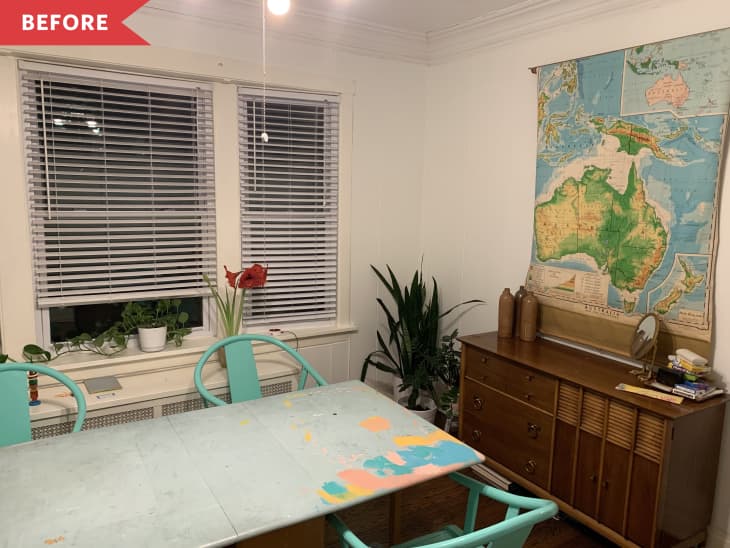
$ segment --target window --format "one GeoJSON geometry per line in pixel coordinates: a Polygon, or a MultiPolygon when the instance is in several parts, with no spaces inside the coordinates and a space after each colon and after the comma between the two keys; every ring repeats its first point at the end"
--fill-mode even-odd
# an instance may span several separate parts
{"type": "Polygon", "coordinates": [[[239,118],[242,258],[245,266],[256,262],[270,266],[266,288],[253,291],[247,316],[247,324],[300,324],[306,322],[333,323],[337,318],[338,179],[339,105],[336,97],[317,97],[304,94],[268,94],[265,101],[258,91],[242,88],[239,92],[239,118]],[[263,141],[261,134],[264,130],[268,135],[268,142],[263,141]]]}
{"type": "Polygon", "coordinates": [[[212,91],[198,84],[23,63],[21,77],[35,292],[38,308],[61,323],[90,310],[101,316],[111,314],[110,309],[97,305],[135,300],[191,297],[199,301],[208,293],[202,274],[216,278],[212,116],[212,91]],[[79,307],[79,314],[71,314],[68,307],[79,307]]]}

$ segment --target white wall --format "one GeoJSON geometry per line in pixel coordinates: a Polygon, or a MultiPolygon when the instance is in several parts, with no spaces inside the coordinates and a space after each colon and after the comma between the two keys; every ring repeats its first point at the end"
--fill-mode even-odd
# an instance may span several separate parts
{"type": "MultiPolygon", "coordinates": [[[[271,32],[267,44],[268,79],[273,82],[290,83],[300,73],[337,81],[351,81],[353,86],[351,205],[350,219],[351,283],[350,297],[351,318],[358,331],[351,337],[349,370],[349,378],[358,378],[363,357],[376,347],[375,330],[378,317],[375,299],[378,288],[369,265],[391,264],[397,272],[413,272],[420,255],[420,217],[426,67],[417,64],[379,59],[326,48],[302,41],[289,40],[271,32]]],[[[223,26],[202,26],[200,21],[177,17],[160,20],[158,16],[139,16],[133,19],[133,28],[155,46],[194,51],[241,60],[256,67],[257,74],[261,59],[261,38],[258,32],[243,32],[239,29],[223,26]]]]}
{"type": "MultiPolygon", "coordinates": [[[[604,52],[655,41],[730,26],[730,11],[725,0],[677,0],[652,8],[635,9],[589,21],[582,20],[496,46],[474,55],[429,68],[423,194],[422,246],[430,269],[445,287],[448,300],[482,297],[489,303],[462,318],[459,326],[462,334],[496,329],[498,296],[503,287],[515,288],[524,281],[529,262],[534,202],[536,138],[536,78],[527,67],[604,52]]],[[[725,168],[722,200],[726,203],[721,216],[716,283],[714,367],[726,380],[730,378],[730,287],[725,283],[730,273],[730,214],[727,207],[729,177],[725,168]]],[[[730,420],[726,420],[717,494],[710,535],[710,546],[730,545],[726,540],[730,526],[730,420]]]]}

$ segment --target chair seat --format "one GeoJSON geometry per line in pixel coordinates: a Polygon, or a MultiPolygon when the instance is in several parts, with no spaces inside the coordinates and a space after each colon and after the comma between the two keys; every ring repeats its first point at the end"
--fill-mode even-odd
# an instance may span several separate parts
{"type": "Polygon", "coordinates": [[[391,548],[414,548],[423,546],[442,541],[453,539],[461,536],[464,534],[463,530],[455,525],[449,525],[439,530],[408,541],[397,545],[391,546],[391,548]]]}

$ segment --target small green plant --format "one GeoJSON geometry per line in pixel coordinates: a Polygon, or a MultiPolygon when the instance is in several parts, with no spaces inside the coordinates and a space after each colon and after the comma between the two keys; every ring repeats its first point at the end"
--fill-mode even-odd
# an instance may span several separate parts
{"type": "Polygon", "coordinates": [[[188,313],[180,310],[182,301],[178,299],[163,299],[155,303],[139,302],[128,302],[122,311],[122,318],[121,322],[122,328],[126,333],[130,334],[140,328],[148,328],[167,327],[167,341],[174,341],[176,346],[180,346],[184,337],[191,333],[191,328],[185,326],[189,318],[188,313]]]}
{"type": "MultiPolygon", "coordinates": [[[[94,338],[86,332],[63,342],[52,343],[51,350],[47,350],[35,344],[27,344],[22,348],[23,361],[30,363],[41,362],[48,362],[66,354],[74,352],[90,352],[107,357],[119,353],[127,347],[128,334],[121,327],[121,323],[118,322],[94,338]]],[[[5,354],[0,354],[0,364],[9,361],[17,361],[5,354]]]]}

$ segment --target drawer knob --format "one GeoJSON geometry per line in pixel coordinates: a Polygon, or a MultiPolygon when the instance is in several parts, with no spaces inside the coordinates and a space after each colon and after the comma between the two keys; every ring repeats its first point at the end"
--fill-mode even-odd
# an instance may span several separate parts
{"type": "Polygon", "coordinates": [[[541,427],[533,423],[528,422],[527,428],[528,436],[533,439],[537,438],[541,430],[541,427]]]}
{"type": "Polygon", "coordinates": [[[482,434],[482,433],[480,430],[476,429],[474,429],[471,436],[473,441],[476,442],[480,441],[482,434]]]}
{"type": "Polygon", "coordinates": [[[595,474],[591,474],[588,479],[593,483],[595,483],[597,479],[597,476],[595,474]]]}
{"type": "Polygon", "coordinates": [[[474,397],[473,395],[473,405],[474,409],[479,410],[481,410],[483,406],[483,402],[481,398],[480,397],[475,395],[474,397]]]}
{"type": "Polygon", "coordinates": [[[537,466],[536,462],[534,460],[530,459],[525,463],[524,468],[525,472],[530,474],[534,474],[535,471],[537,466]]]}
{"type": "Polygon", "coordinates": [[[603,481],[602,484],[605,489],[607,489],[609,486],[609,482],[607,481],[603,481]]]}
{"type": "Polygon", "coordinates": [[[533,380],[534,378],[534,376],[530,374],[526,374],[528,375],[525,375],[525,380],[529,382],[533,380]]]}
{"type": "Polygon", "coordinates": [[[482,364],[486,364],[488,360],[488,358],[486,357],[482,357],[481,356],[480,361],[482,364]]]}
{"type": "Polygon", "coordinates": [[[524,396],[525,400],[530,401],[532,399],[533,395],[530,393],[526,393],[524,396]]]}

